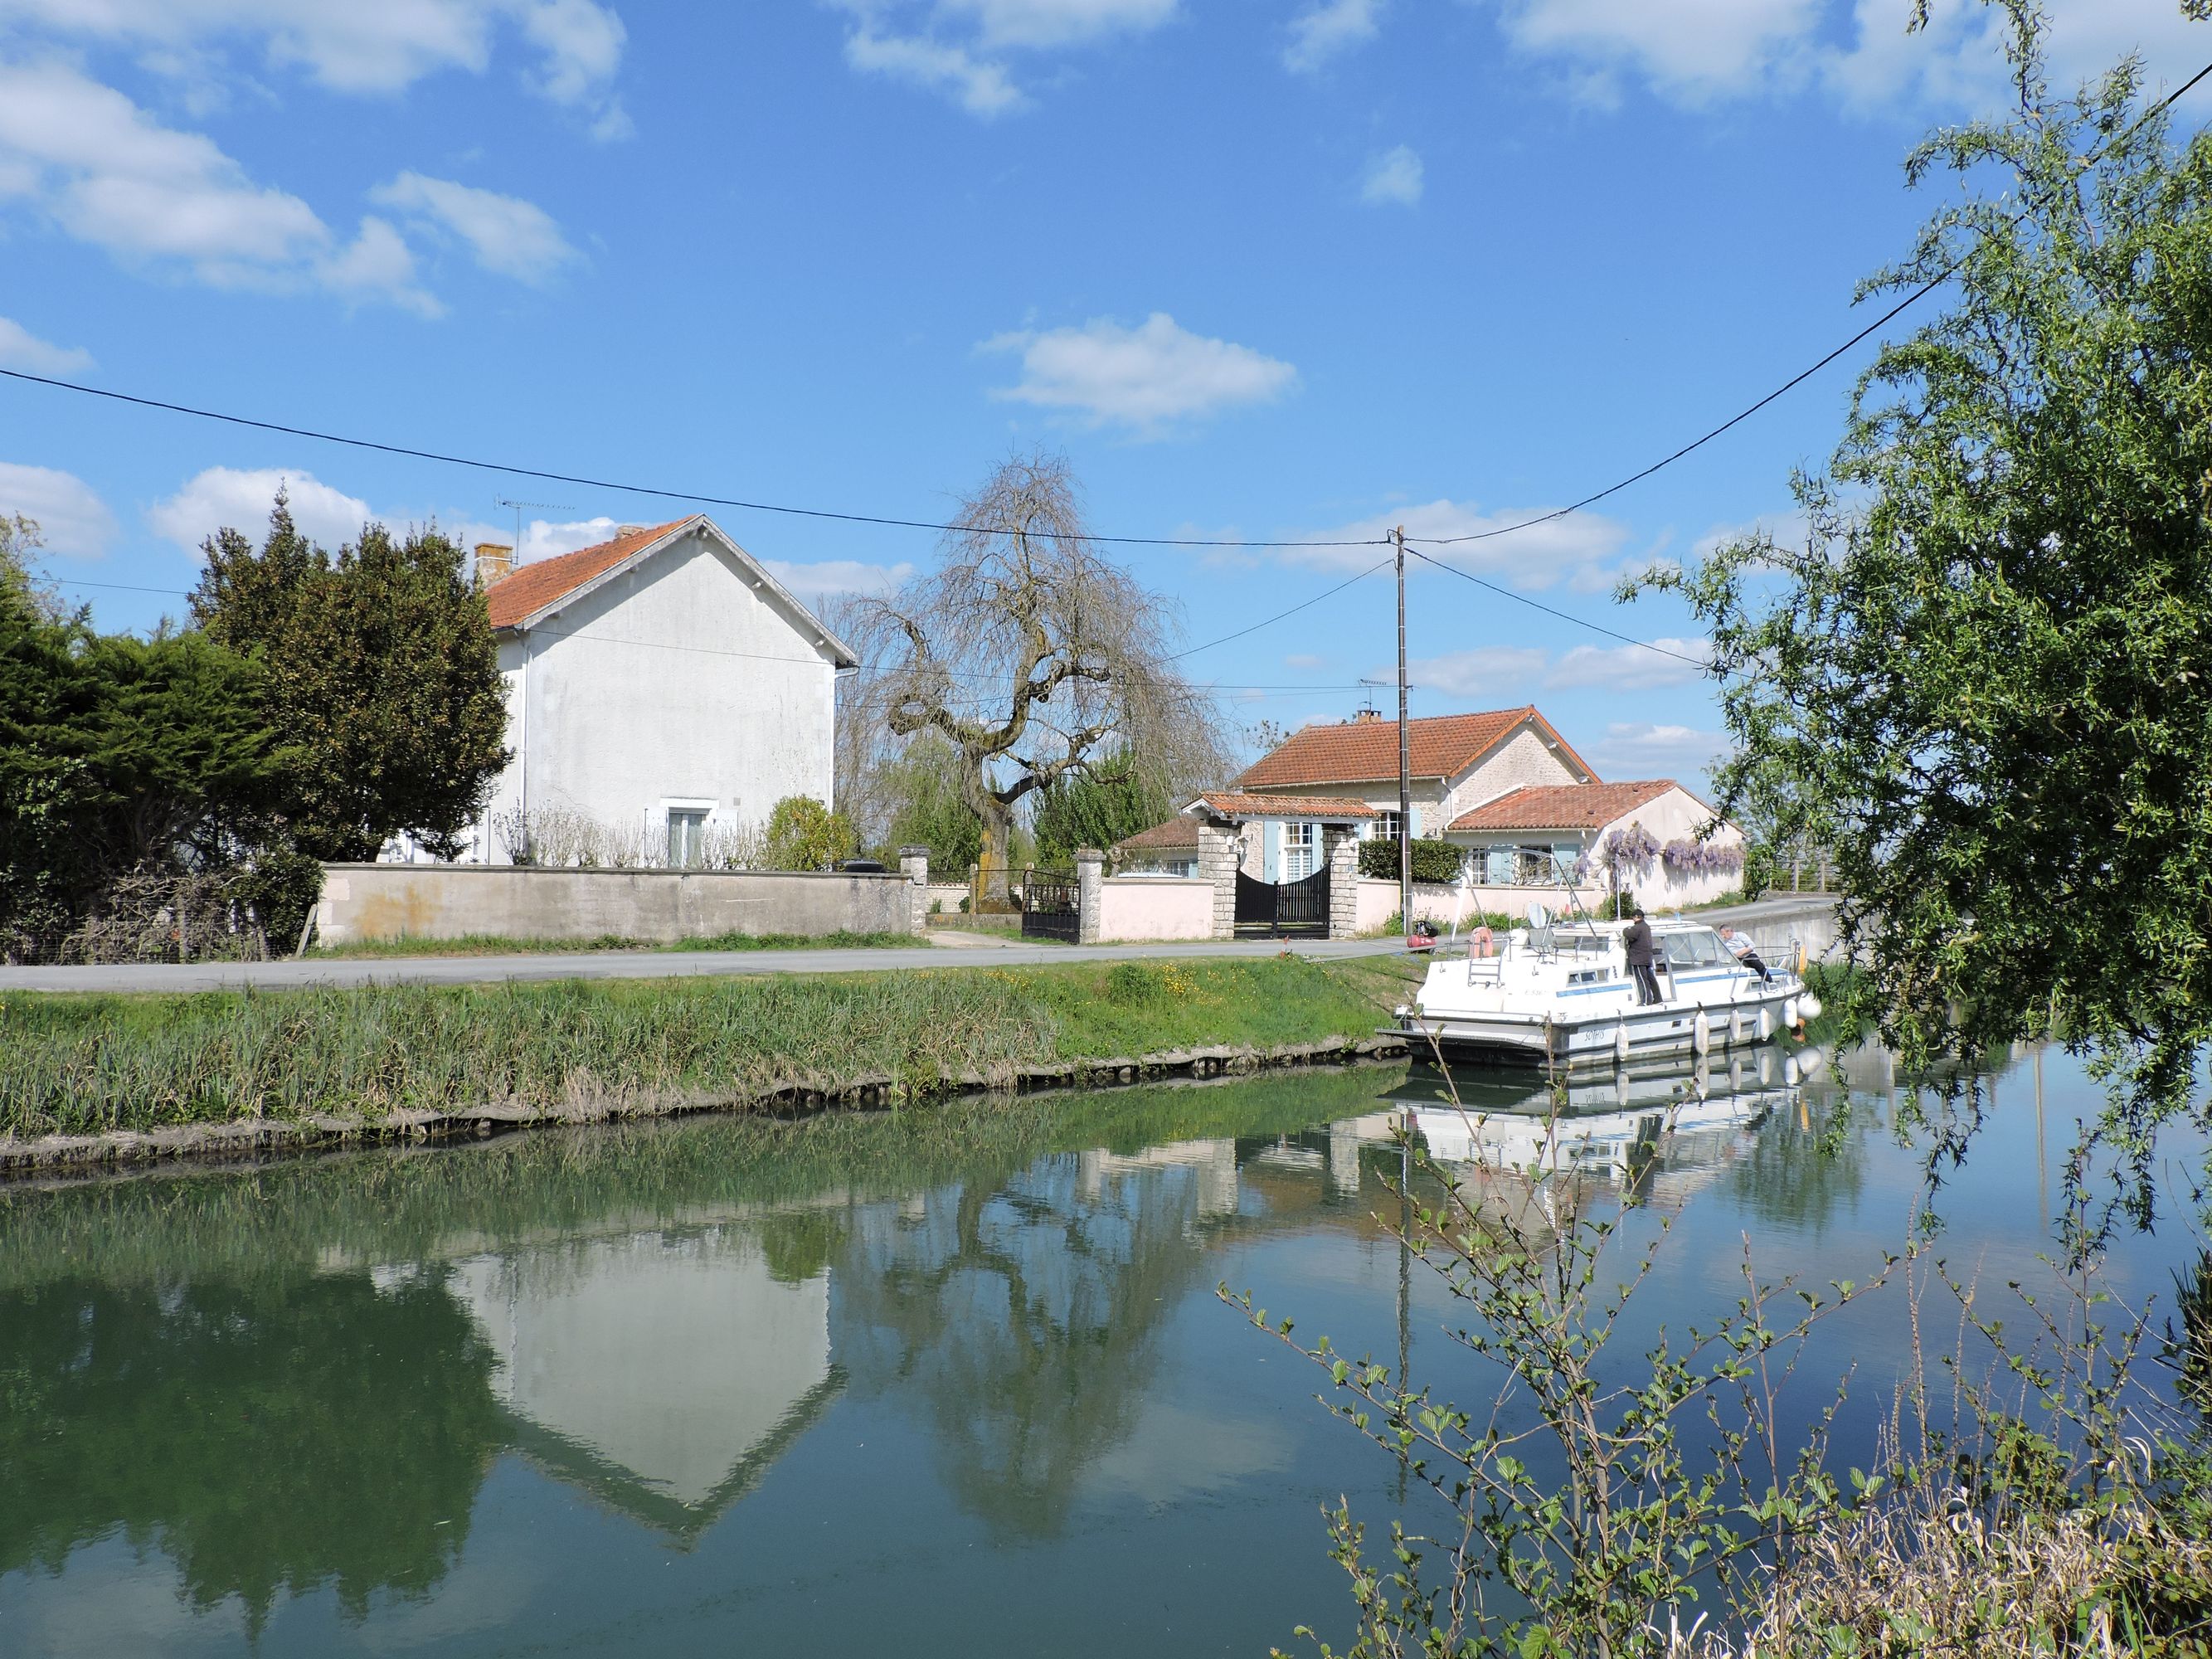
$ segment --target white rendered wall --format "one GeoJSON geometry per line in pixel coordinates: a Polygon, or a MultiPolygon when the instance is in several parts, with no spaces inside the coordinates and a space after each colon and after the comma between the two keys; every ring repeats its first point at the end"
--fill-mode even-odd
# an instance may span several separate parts
{"type": "MultiPolygon", "coordinates": [[[[495,787],[488,817],[514,811],[526,797],[530,811],[581,811],[609,827],[663,834],[669,805],[706,807],[710,823],[763,824],[778,799],[802,793],[833,805],[835,665],[735,561],[696,532],[547,618],[527,635],[501,637],[500,661],[512,688],[507,743],[517,756],[495,787]]],[[[496,836],[483,836],[484,858],[504,861],[496,836]]]]}
{"type": "MultiPolygon", "coordinates": [[[[1647,909],[1653,912],[1710,902],[1741,889],[1742,869],[1684,876],[1669,869],[1660,857],[1649,875],[1632,878],[1625,884],[1647,909]]],[[[1592,845],[1601,847],[1605,836],[1638,823],[1662,846],[1673,840],[1693,840],[1713,816],[1710,808],[1678,787],[1599,831],[1592,845]]],[[[1734,825],[1724,824],[1712,835],[1710,844],[1742,848],[1746,838],[1734,825]]]]}
{"type": "Polygon", "coordinates": [[[1522,787],[1569,785],[1581,781],[1559,751],[1548,747],[1535,730],[1526,726],[1488,758],[1455,783],[1444,805],[1445,816],[1435,832],[1441,834],[1444,825],[1475,807],[1522,787]]]}

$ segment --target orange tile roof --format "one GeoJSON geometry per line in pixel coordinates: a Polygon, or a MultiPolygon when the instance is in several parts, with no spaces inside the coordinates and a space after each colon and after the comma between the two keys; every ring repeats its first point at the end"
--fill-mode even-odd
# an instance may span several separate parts
{"type": "Polygon", "coordinates": [[[1475,808],[1452,822],[1449,832],[1601,828],[1678,787],[1673,780],[1649,780],[1602,784],[1523,787],[1475,808]]]}
{"type": "Polygon", "coordinates": [[[1198,825],[1195,819],[1188,816],[1179,815],[1162,823],[1127,837],[1115,844],[1121,850],[1146,852],[1195,848],[1198,839],[1198,825]]]}
{"type": "Polygon", "coordinates": [[[690,517],[618,536],[607,542],[525,565],[485,590],[490,621],[495,629],[517,628],[532,616],[699,516],[690,517]]]}
{"type": "Polygon", "coordinates": [[[1337,798],[1259,793],[1235,791],[1203,793],[1197,800],[1217,816],[1231,818],[1264,817],[1326,819],[1370,819],[1380,817],[1378,810],[1360,800],[1337,798]]]}
{"type": "MultiPolygon", "coordinates": [[[[1398,732],[1395,720],[1379,719],[1306,726],[1251,766],[1235,781],[1240,787],[1256,789],[1395,779],[1399,770],[1398,732]]],[[[1412,776],[1448,778],[1459,775],[1526,719],[1556,740],[1571,764],[1595,779],[1595,775],[1531,704],[1510,709],[1409,720],[1407,723],[1412,776]]]]}

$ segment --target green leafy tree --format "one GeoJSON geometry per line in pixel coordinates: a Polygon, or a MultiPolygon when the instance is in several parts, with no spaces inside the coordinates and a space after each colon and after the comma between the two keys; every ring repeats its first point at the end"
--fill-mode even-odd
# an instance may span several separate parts
{"type": "Polygon", "coordinates": [[[2188,1109],[2212,1027],[2212,136],[2174,142],[2163,107],[2140,108],[2140,68],[2131,60],[2070,99],[2046,91],[2036,12],[2017,0],[2007,5],[2021,106],[2010,119],[1941,130],[1911,154],[1910,184],[1952,176],[1962,196],[1925,224],[1910,256],[1864,283],[1869,296],[1946,284],[1947,306],[1908,337],[1887,344],[1862,379],[1828,475],[1794,480],[1808,534],[1801,547],[1762,532],[1738,538],[1693,568],[1644,581],[1683,595],[1710,629],[1734,754],[1716,775],[1726,813],[1752,811],[1776,844],[1828,848],[1843,888],[1845,942],[1869,967],[1850,997],[1911,1065],[2053,1029],[2108,1066],[2114,1094],[2100,1132],[2133,1164],[2129,1202],[2148,1218],[2151,1139],[2160,1121],[2188,1109]]]}
{"type": "Polygon", "coordinates": [[[873,793],[888,812],[889,846],[919,845],[929,848],[933,868],[953,875],[963,872],[980,860],[983,830],[982,818],[969,804],[960,775],[958,750],[942,734],[926,730],[908,739],[901,754],[876,769],[873,793]]]}
{"type": "Polygon", "coordinates": [[[398,538],[374,524],[334,558],[299,534],[280,492],[261,548],[227,528],[204,544],[207,568],[191,601],[196,618],[216,641],[259,656],[267,666],[268,716],[295,753],[282,825],[301,850],[330,860],[369,860],[394,835],[411,833],[438,856],[454,856],[510,755],[503,746],[505,696],[484,601],[465,577],[462,549],[433,529],[398,538]]]}
{"type": "Polygon", "coordinates": [[[853,855],[857,841],[849,820],[810,796],[791,796],[778,802],[772,811],[766,832],[765,862],[770,869],[799,872],[823,870],[853,855]]]}
{"type": "Polygon", "coordinates": [[[263,714],[263,677],[258,666],[196,633],[157,632],[150,640],[95,635],[82,617],[59,617],[40,603],[34,581],[12,548],[0,584],[0,940],[9,955],[36,954],[40,941],[66,933],[116,878],[129,872],[221,865],[235,857],[278,795],[289,757],[275,741],[263,714]]]}
{"type": "Polygon", "coordinates": [[[1125,753],[1104,757],[1091,770],[1061,775],[1036,793],[1031,823],[1040,859],[1052,864],[1067,864],[1079,848],[1106,849],[1126,837],[1164,822],[1174,811],[1166,783],[1125,753]]]}

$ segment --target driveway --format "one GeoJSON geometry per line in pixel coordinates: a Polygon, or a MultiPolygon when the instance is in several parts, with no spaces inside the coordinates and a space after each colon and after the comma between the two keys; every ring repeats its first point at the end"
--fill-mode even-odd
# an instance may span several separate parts
{"type": "Polygon", "coordinates": [[[644,951],[404,958],[315,958],[256,963],[0,967],[0,991],[133,993],[343,987],[403,983],[453,984],[566,979],[637,979],[791,973],[883,972],[984,965],[994,967],[1124,960],[1206,957],[1267,957],[1286,949],[1315,959],[1403,952],[1402,943],[1388,939],[1340,941],[1249,941],[1088,946],[1021,945],[998,941],[933,948],[782,950],[726,952],[644,951]]]}

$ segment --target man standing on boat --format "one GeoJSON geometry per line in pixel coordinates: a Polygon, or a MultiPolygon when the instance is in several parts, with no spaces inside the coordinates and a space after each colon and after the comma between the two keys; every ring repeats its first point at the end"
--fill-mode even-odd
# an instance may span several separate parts
{"type": "Polygon", "coordinates": [[[1627,963],[1636,981],[1638,1006],[1657,1005],[1661,999],[1654,969],[1654,939],[1640,905],[1631,908],[1632,921],[1623,936],[1627,963]]]}

